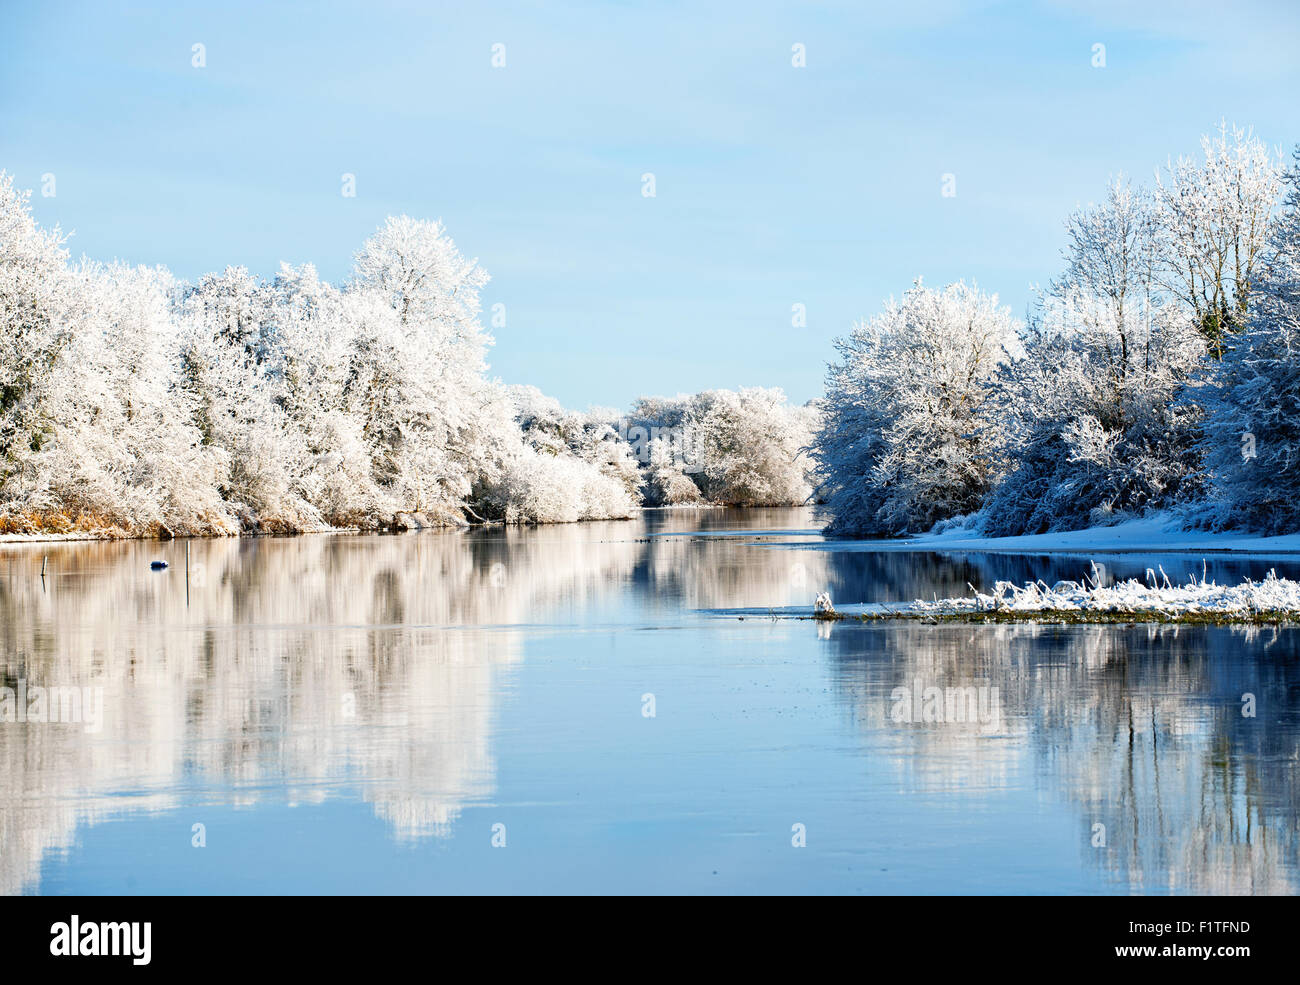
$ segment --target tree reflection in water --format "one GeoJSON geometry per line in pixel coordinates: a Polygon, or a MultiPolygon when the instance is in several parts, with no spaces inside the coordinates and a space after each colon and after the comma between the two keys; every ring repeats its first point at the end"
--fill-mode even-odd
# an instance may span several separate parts
{"type": "MultiPolygon", "coordinates": [[[[39,890],[43,860],[74,847],[80,827],[203,803],[253,807],[272,801],[307,805],[347,796],[365,801],[399,842],[445,837],[463,811],[498,796],[499,715],[532,640],[550,634],[613,636],[638,629],[672,627],[708,661],[721,620],[699,609],[807,604],[823,588],[840,601],[898,600],[988,587],[996,579],[1077,577],[1087,560],[981,555],[841,552],[815,547],[815,518],[799,510],[654,511],[633,522],[376,536],[192,541],[188,600],[183,542],[0,545],[0,668],[5,682],[103,688],[105,722],[97,734],[71,724],[0,723],[0,893],[39,890]],[[172,563],[165,573],[148,570],[159,557],[172,563]]],[[[1032,778],[1043,794],[1074,805],[1083,862],[1141,891],[1286,892],[1296,867],[1296,638],[1293,632],[1194,628],[791,624],[789,647],[821,648],[831,681],[821,720],[851,711],[850,731],[895,769],[904,790],[943,790],[958,798],[1032,778]],[[982,681],[999,689],[999,727],[895,723],[888,718],[890,691],[915,679],[940,685],[982,681]],[[1242,717],[1242,694],[1256,694],[1258,717],[1242,717]],[[1096,823],[1106,825],[1106,850],[1088,844],[1096,823]]],[[[1211,567],[1212,576],[1262,575],[1270,563],[1232,559],[1211,567]]],[[[1115,559],[1116,574],[1139,574],[1152,558],[1115,559]]],[[[1165,558],[1166,569],[1178,573],[1190,559],[1165,558]]],[[[723,664],[714,677],[738,690],[723,664]]]]}

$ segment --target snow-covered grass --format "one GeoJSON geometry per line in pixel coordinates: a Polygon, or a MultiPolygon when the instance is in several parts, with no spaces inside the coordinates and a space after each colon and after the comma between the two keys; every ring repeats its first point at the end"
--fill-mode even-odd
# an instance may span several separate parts
{"type": "Polygon", "coordinates": [[[819,619],[931,618],[1037,620],[1063,620],[1085,622],[1136,621],[1243,622],[1300,620],[1300,582],[1278,577],[1272,570],[1261,582],[1248,579],[1234,586],[1223,586],[1205,577],[1191,578],[1185,583],[1174,583],[1161,568],[1147,569],[1145,580],[1131,579],[1106,586],[1096,577],[1102,569],[1094,565],[1091,574],[1078,581],[1060,581],[1050,586],[1042,581],[1017,585],[1003,580],[996,583],[990,594],[973,590],[970,596],[897,604],[879,603],[832,607],[826,592],[819,595],[811,612],[794,613],[819,619]]]}
{"type": "Polygon", "coordinates": [[[1164,572],[1148,569],[1146,583],[1133,579],[1111,585],[1092,585],[1084,581],[1065,581],[1049,586],[1042,581],[1021,586],[998,581],[990,594],[976,592],[971,597],[912,603],[919,614],[952,614],[998,612],[1037,614],[1047,612],[1145,614],[1173,618],[1202,614],[1235,618],[1253,618],[1261,615],[1300,614],[1300,582],[1278,577],[1272,570],[1262,581],[1246,580],[1234,586],[1223,586],[1204,578],[1175,585],[1164,572]]]}

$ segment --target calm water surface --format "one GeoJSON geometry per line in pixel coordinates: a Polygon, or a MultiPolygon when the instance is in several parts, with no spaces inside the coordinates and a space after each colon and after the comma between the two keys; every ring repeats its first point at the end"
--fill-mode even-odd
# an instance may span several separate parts
{"type": "MultiPolygon", "coordinates": [[[[102,688],[103,724],[0,722],[0,893],[874,892],[895,893],[1293,893],[1298,885],[1300,670],[1297,632],[1198,627],[855,625],[726,616],[708,610],[808,603],[824,587],[843,603],[961,594],[1006,579],[1077,577],[1087,560],[986,554],[842,553],[821,549],[814,516],[803,510],[649,512],[637,521],[512,530],[194,542],[187,600],[183,542],[0,546],[0,666],[7,685],[102,688]],[[972,688],[985,702],[963,721],[946,705],[925,721],[925,688],[972,688]]],[[[1296,560],[1210,559],[1211,577],[1300,573],[1296,560]]],[[[1201,570],[1201,556],[1107,558],[1120,578],[1160,562],[1174,576],[1201,570]]]]}

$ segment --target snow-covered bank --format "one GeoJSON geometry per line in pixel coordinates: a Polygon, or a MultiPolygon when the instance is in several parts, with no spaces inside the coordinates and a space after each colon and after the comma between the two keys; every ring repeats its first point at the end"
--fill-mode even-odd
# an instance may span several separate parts
{"type": "Polygon", "coordinates": [[[1134,579],[1107,585],[1078,581],[1062,581],[1050,586],[1041,581],[1020,586],[999,580],[990,594],[973,591],[971,596],[897,603],[866,603],[832,606],[828,595],[820,595],[813,606],[744,610],[715,610],[715,614],[777,618],[811,618],[820,620],[909,618],[913,619],[1026,620],[1086,622],[1142,621],[1203,622],[1259,622],[1300,621],[1300,582],[1277,577],[1273,571],[1261,581],[1246,580],[1235,586],[1223,586],[1203,578],[1176,585],[1160,569],[1148,569],[1145,582],[1134,579]]]}
{"type": "Polygon", "coordinates": [[[1113,553],[1223,552],[1244,553],[1269,556],[1300,553],[1300,532],[1272,537],[1242,532],[1211,532],[1182,529],[1180,522],[1170,514],[1157,514],[1116,525],[1050,533],[1004,537],[980,537],[967,528],[956,527],[912,537],[874,540],[830,540],[809,546],[819,550],[842,551],[913,551],[917,550],[1073,554],[1090,555],[1113,553]]]}
{"type": "MultiPolygon", "coordinates": [[[[301,536],[311,534],[328,534],[339,535],[384,532],[406,532],[388,528],[365,529],[358,527],[326,527],[286,531],[264,532],[248,531],[240,533],[219,533],[207,532],[192,534],[177,534],[171,537],[163,537],[151,532],[135,534],[116,528],[62,532],[9,533],[0,535],[0,546],[47,543],[66,543],[144,540],[165,542],[182,539],[221,539],[233,537],[301,536]]],[[[448,527],[417,529],[453,529],[448,527]]]]}
{"type": "MultiPolygon", "coordinates": [[[[160,536],[155,532],[130,533],[119,528],[110,528],[62,532],[0,533],[0,545],[69,542],[87,542],[121,540],[143,540],[164,541],[189,538],[202,539],[218,539],[230,537],[274,537],[314,535],[397,534],[427,531],[447,531],[487,527],[518,526],[549,526],[564,523],[594,522],[590,519],[544,521],[540,523],[508,523],[502,520],[432,522],[415,514],[400,514],[401,519],[388,523],[363,526],[338,526],[320,525],[312,527],[222,532],[204,531],[193,533],[178,533],[172,536],[160,536]]],[[[631,515],[593,518],[599,520],[631,520],[642,510],[638,506],[631,515]]]]}

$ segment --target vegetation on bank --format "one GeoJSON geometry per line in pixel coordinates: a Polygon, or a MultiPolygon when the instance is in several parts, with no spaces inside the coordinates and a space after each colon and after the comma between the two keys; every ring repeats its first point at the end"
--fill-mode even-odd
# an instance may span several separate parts
{"type": "Polygon", "coordinates": [[[480,292],[488,277],[476,261],[462,256],[439,223],[393,216],[358,250],[350,278],[340,287],[321,281],[312,265],[283,266],[269,282],[235,266],[184,284],[162,269],[69,260],[60,230],[41,230],[11,178],[0,171],[0,535],[154,536],[390,529],[483,522],[538,523],[628,517],[643,503],[796,504],[811,494],[803,448],[810,443],[816,411],[790,405],[780,390],[758,388],[639,400],[631,413],[566,410],[531,387],[508,387],[487,375],[486,353],[493,341],[480,322],[480,292]]]}
{"type": "Polygon", "coordinates": [[[1249,131],[1225,127],[1203,140],[1201,158],[1172,160],[1151,188],[1115,179],[1100,202],[1078,209],[1066,222],[1065,270],[1038,294],[1027,324],[1020,324],[992,297],[960,282],[937,291],[918,282],[902,298],[837,342],[839,359],[829,368],[823,418],[814,449],[820,487],[832,519],[827,533],[847,537],[913,535],[959,517],[974,534],[999,537],[1102,526],[1160,509],[1181,510],[1189,525],[1279,533],[1300,529],[1300,221],[1300,147],[1290,168],[1249,131]]]}

